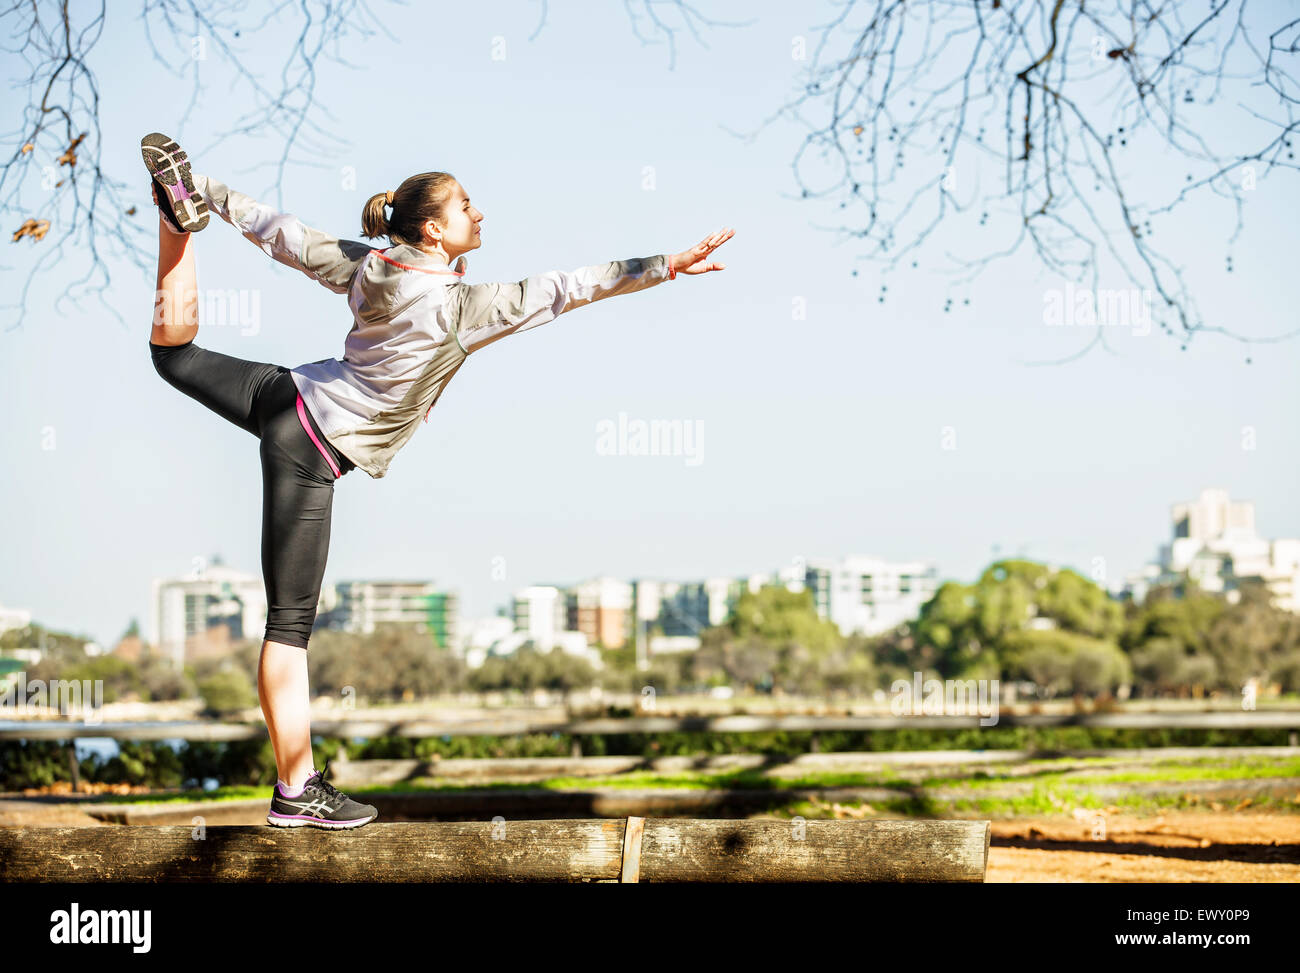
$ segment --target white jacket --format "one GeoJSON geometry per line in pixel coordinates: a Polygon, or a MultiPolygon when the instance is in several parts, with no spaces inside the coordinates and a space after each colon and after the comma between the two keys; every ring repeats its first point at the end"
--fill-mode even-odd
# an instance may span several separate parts
{"type": "Polygon", "coordinates": [[[196,172],[193,182],[212,210],[278,262],[302,271],[336,293],[347,294],[354,321],[340,359],[323,359],[290,370],[298,390],[326,438],[359,468],[376,478],[384,476],[394,454],[409,440],[470,352],[504,336],[536,328],[565,312],[610,296],[643,290],[670,278],[668,255],[614,261],[565,272],[549,271],[512,283],[464,284],[464,256],[457,261],[458,271],[449,270],[440,258],[405,244],[379,251],[364,243],[333,238],[196,172]]]}

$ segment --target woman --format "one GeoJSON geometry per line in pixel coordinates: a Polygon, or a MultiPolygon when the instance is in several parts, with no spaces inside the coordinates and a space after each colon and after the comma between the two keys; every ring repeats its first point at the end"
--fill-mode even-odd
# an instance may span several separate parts
{"type": "Polygon", "coordinates": [[[362,214],[363,236],[389,238],[393,246],[383,250],[326,235],[192,170],[185,154],[173,140],[155,132],[141,141],[160,211],[157,293],[150,348],[155,368],[166,381],[259,438],[263,481],[262,565],[269,614],[257,673],[259,697],[274,750],[278,776],[267,823],[280,827],[357,828],[376,818],[377,811],[338,792],[311,763],[307,652],[327,559],[334,481],[356,467],[381,478],[397,450],[409,440],[469,354],[501,338],[545,324],[564,312],[603,298],[642,290],[682,273],[693,275],[726,268],[708,257],[735,232],[724,228],[687,251],[535,275],[514,283],[465,284],[465,253],[480,247],[482,214],[450,173],[432,172],[409,177],[395,191],[370,197],[362,214]],[[243,360],[198,347],[196,266],[189,236],[205,227],[213,211],[276,260],[303,272],[334,292],[347,295],[354,321],[341,356],[292,368],[243,360]]]}

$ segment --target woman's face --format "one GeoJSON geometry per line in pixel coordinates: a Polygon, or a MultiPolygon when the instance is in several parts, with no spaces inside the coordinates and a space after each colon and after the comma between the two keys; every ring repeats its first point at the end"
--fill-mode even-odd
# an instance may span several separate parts
{"type": "Polygon", "coordinates": [[[478,248],[481,244],[481,235],[478,224],[484,219],[484,215],[471,204],[468,196],[462,186],[456,182],[444,207],[444,219],[440,227],[442,248],[453,262],[460,255],[478,248]]]}

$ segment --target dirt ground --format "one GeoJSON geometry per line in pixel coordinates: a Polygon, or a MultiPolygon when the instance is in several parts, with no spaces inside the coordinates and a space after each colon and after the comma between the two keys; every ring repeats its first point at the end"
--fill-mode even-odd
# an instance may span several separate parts
{"type": "Polygon", "coordinates": [[[1119,814],[1104,814],[1104,828],[1099,828],[1095,818],[1054,818],[993,821],[986,880],[990,882],[1205,882],[1254,883],[1300,882],[1300,814],[1244,810],[1233,812],[1193,811],[1168,812],[1148,817],[1119,814]],[[1092,836],[1105,833],[1101,841],[1092,836]]]}

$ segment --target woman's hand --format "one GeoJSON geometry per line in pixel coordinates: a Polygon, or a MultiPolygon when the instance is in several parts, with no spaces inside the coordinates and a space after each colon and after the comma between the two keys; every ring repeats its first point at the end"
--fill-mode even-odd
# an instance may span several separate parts
{"type": "Polygon", "coordinates": [[[725,269],[725,264],[707,259],[714,250],[734,235],[734,229],[725,228],[708,237],[696,246],[671,257],[671,266],[675,273],[696,274],[725,269]]]}

